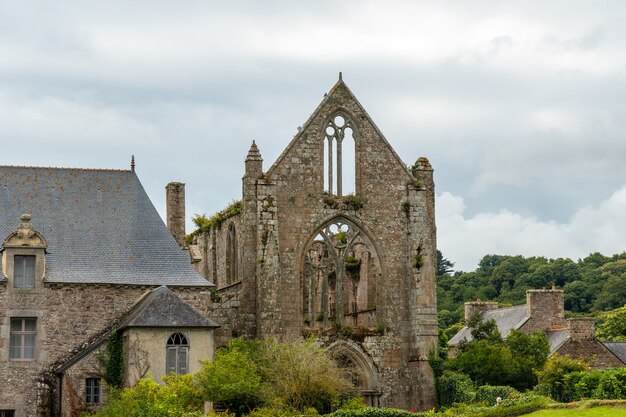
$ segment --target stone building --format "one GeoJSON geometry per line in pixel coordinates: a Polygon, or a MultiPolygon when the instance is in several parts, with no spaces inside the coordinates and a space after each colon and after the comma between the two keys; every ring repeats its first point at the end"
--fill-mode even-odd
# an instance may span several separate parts
{"type": "Polygon", "coordinates": [[[213,331],[218,325],[210,320],[212,284],[194,270],[187,255],[174,240],[143,189],[134,170],[97,170],[0,166],[0,236],[2,240],[0,284],[0,417],[67,416],[74,410],[97,407],[107,395],[101,380],[105,372],[103,359],[113,360],[105,342],[115,335],[122,339],[125,368],[122,382],[129,386],[142,376],[151,375],[157,378],[166,373],[195,371],[199,367],[197,359],[211,357],[213,353],[213,331]]]}
{"type": "MultiPolygon", "coordinates": [[[[190,249],[194,265],[208,280],[217,284],[216,302],[212,306],[212,317],[223,326],[217,333],[217,344],[224,344],[231,336],[276,337],[284,340],[314,336],[353,372],[353,379],[370,405],[420,410],[432,408],[436,403],[433,375],[427,357],[435,349],[437,330],[435,277],[436,255],[433,169],[426,158],[419,158],[411,168],[403,162],[340,77],[272,166],[265,170],[258,146],[253,142],[245,161],[242,200],[217,215],[210,228],[199,234],[190,249]]],[[[183,184],[173,183],[168,188],[168,222],[177,241],[183,242],[184,229],[176,226],[184,203],[183,184]]]]}
{"type": "MultiPolygon", "coordinates": [[[[479,300],[465,303],[465,322],[478,313],[483,321],[494,320],[502,336],[506,337],[513,329],[528,333],[535,332],[544,332],[547,336],[550,348],[549,355],[559,354],[591,361],[591,367],[596,368],[621,367],[626,365],[626,342],[601,342],[595,339],[595,322],[593,318],[575,318],[565,319],[563,290],[553,289],[530,290],[526,292],[527,303],[523,305],[505,308],[498,308],[497,302],[485,302],[479,300]]],[[[462,340],[472,340],[471,329],[465,325],[448,343],[451,349],[450,353],[454,355],[456,348],[462,340]]]]}

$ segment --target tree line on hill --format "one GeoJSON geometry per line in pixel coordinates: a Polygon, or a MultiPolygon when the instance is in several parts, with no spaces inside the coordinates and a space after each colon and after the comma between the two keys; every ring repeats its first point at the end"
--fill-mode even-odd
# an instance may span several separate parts
{"type": "Polygon", "coordinates": [[[551,259],[544,257],[528,257],[488,254],[481,259],[475,272],[453,271],[454,263],[444,257],[441,252],[437,250],[437,296],[440,326],[445,329],[459,322],[463,319],[463,306],[465,302],[480,299],[486,301],[497,301],[501,307],[524,304],[526,290],[531,289],[550,288],[553,284],[564,291],[565,310],[568,316],[589,315],[602,316],[601,312],[623,307],[626,303],[626,251],[608,257],[597,252],[576,261],[566,258],[551,259]]]}

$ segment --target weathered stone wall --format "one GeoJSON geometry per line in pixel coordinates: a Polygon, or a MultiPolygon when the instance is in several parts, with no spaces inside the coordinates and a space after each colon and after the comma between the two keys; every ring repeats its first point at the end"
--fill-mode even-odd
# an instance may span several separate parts
{"type": "MultiPolygon", "coordinates": [[[[17,416],[36,416],[38,384],[43,370],[67,357],[84,343],[112,325],[113,322],[125,313],[145,294],[154,287],[99,285],[69,285],[45,284],[42,289],[14,292],[7,290],[6,284],[0,284],[0,291],[0,333],[0,404],[20,410],[17,416]],[[37,317],[36,360],[27,362],[8,361],[10,317],[37,317]]],[[[205,288],[171,288],[178,296],[208,318],[211,310],[210,290],[205,288]]],[[[48,399],[42,397],[41,401],[48,399]]]]}
{"type": "MultiPolygon", "coordinates": [[[[304,255],[308,244],[320,228],[332,219],[347,219],[372,241],[380,263],[374,310],[367,313],[377,327],[386,329],[383,336],[371,336],[362,348],[372,357],[380,372],[382,390],[381,405],[417,409],[429,409],[436,403],[432,373],[427,361],[428,353],[435,348],[437,333],[435,286],[436,249],[434,215],[434,186],[431,166],[425,158],[420,158],[411,172],[398,157],[345,85],[340,82],[332,90],[273,166],[263,175],[260,154],[254,144],[248,156],[243,184],[243,209],[241,246],[243,279],[239,302],[241,306],[238,317],[249,329],[248,333],[259,337],[276,336],[285,339],[300,338],[304,331],[302,283],[304,255]],[[350,119],[354,126],[356,175],[356,194],[363,205],[348,204],[339,196],[334,201],[324,194],[324,131],[327,121],[339,111],[350,119]]],[[[342,326],[352,323],[351,317],[340,314],[342,300],[337,300],[337,325],[342,326]]]]}
{"type": "Polygon", "coordinates": [[[570,340],[563,345],[556,353],[574,358],[579,358],[584,360],[591,361],[591,368],[600,368],[621,367],[625,365],[622,362],[600,342],[594,339],[588,339],[586,340],[570,340]]]}
{"type": "Polygon", "coordinates": [[[568,328],[564,316],[564,308],[563,291],[555,289],[539,289],[535,290],[527,290],[526,295],[527,299],[526,303],[527,313],[529,320],[519,330],[529,332],[564,329],[568,328]]]}
{"type": "Polygon", "coordinates": [[[477,301],[466,302],[464,305],[464,318],[466,322],[473,316],[477,314],[481,314],[486,311],[498,309],[498,303],[493,301],[481,301],[477,300],[477,301]]]}
{"type": "MultiPolygon", "coordinates": [[[[218,227],[212,229],[207,233],[198,236],[197,243],[203,256],[201,261],[197,265],[197,270],[208,280],[217,286],[218,289],[231,285],[241,280],[241,268],[238,272],[238,278],[235,282],[227,283],[227,275],[226,266],[227,258],[226,254],[227,250],[227,241],[229,226],[233,223],[239,237],[241,234],[241,215],[236,215],[229,218],[218,227]]],[[[241,249],[237,254],[238,260],[241,256],[241,249]]]]}

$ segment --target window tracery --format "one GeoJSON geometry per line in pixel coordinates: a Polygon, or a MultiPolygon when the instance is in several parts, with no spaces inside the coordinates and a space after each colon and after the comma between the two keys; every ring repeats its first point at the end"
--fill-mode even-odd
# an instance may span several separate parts
{"type": "Polygon", "coordinates": [[[324,168],[325,178],[324,182],[326,192],[332,195],[342,196],[355,192],[355,180],[356,174],[354,130],[354,125],[351,119],[343,113],[339,112],[332,116],[327,123],[324,130],[324,137],[325,161],[324,168]],[[354,140],[346,141],[351,138],[354,140]]]}
{"type": "Polygon", "coordinates": [[[359,314],[376,309],[376,283],[380,274],[379,260],[373,245],[368,238],[356,224],[346,219],[341,218],[328,223],[316,232],[315,237],[305,250],[303,270],[303,308],[304,320],[315,327],[326,327],[331,322],[343,322],[351,319],[353,325],[365,325],[369,323],[359,321],[359,314]]]}
{"type": "Polygon", "coordinates": [[[173,333],[168,339],[166,349],[166,373],[184,374],[188,373],[188,362],[189,344],[186,337],[180,333],[173,333]]]}

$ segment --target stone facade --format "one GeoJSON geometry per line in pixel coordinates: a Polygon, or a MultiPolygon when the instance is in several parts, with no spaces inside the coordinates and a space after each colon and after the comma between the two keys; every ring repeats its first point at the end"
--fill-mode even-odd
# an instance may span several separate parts
{"type": "Polygon", "coordinates": [[[321,343],[334,349],[361,373],[362,391],[369,404],[408,409],[429,409],[436,405],[433,375],[427,357],[436,348],[437,332],[435,275],[436,255],[433,170],[426,158],[420,158],[410,169],[403,163],[341,78],[271,167],[265,172],[260,152],[254,142],[246,158],[241,212],[197,239],[196,243],[202,258],[196,265],[199,272],[219,286],[211,317],[224,326],[217,331],[219,344],[233,336],[295,338],[317,334],[321,343]],[[354,194],[347,195],[344,190],[354,188],[354,194]],[[345,155],[352,155],[353,161],[346,160],[345,155]]]}
{"type": "MultiPolygon", "coordinates": [[[[166,340],[174,331],[184,333],[188,338],[189,369],[198,370],[198,358],[212,358],[214,345],[212,331],[217,325],[210,321],[212,285],[196,272],[159,217],[133,172],[123,171],[54,169],[21,167],[0,167],[0,184],[5,191],[0,198],[0,229],[4,235],[0,256],[0,410],[14,411],[15,417],[76,416],[81,411],[95,408],[87,404],[86,383],[88,378],[101,379],[104,374],[99,359],[109,335],[115,331],[123,332],[125,353],[127,357],[126,385],[135,383],[140,366],[158,377],[165,372],[166,340]],[[159,318],[170,313],[147,315],[161,320],[150,327],[132,328],[125,322],[157,293],[165,295],[184,317],[195,316],[188,326],[178,317],[176,327],[159,318]],[[20,203],[29,207],[38,214],[21,216],[7,215],[11,209],[21,210],[20,203]],[[135,346],[147,355],[141,363],[131,354],[135,346]],[[67,212],[81,214],[70,222],[62,219],[67,212]],[[91,238],[91,233],[112,244],[99,245],[100,241],[91,238]],[[46,191],[52,189],[56,194],[48,201],[46,191]],[[145,233],[150,239],[138,238],[137,233],[145,233]],[[158,273],[169,265],[170,269],[159,277],[158,273]],[[135,254],[142,254],[142,259],[135,263],[135,254]],[[140,221],[141,229],[133,227],[136,221],[140,221]],[[118,230],[135,232],[121,235],[118,230]],[[140,280],[151,284],[135,284],[140,280]],[[71,198],[60,193],[71,193],[71,198]]],[[[106,397],[106,389],[102,383],[99,398],[101,404],[106,397]]]]}

